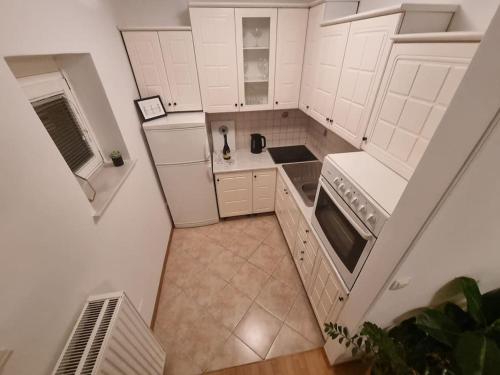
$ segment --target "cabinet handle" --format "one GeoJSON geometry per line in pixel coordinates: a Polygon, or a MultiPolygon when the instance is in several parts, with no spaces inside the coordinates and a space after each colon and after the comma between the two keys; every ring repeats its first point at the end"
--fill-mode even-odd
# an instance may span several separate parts
{"type": "Polygon", "coordinates": [[[306,105],[306,109],[309,109],[309,105],[306,105]]]}
{"type": "Polygon", "coordinates": [[[243,106],[245,104],[241,103],[240,102],[240,106],[243,106]]]}
{"type": "Polygon", "coordinates": [[[254,178],[257,178],[257,175],[254,175],[254,178]]]}
{"type": "Polygon", "coordinates": [[[301,261],[303,261],[303,258],[298,259],[301,261]]]}
{"type": "Polygon", "coordinates": [[[304,240],[303,243],[306,244],[308,242],[304,240]]]}
{"type": "Polygon", "coordinates": [[[337,299],[341,302],[344,300],[344,297],[341,296],[337,299]]]}
{"type": "Polygon", "coordinates": [[[307,233],[309,233],[309,230],[307,229],[304,231],[307,233]]]}
{"type": "Polygon", "coordinates": [[[278,105],[278,101],[275,101],[275,104],[278,105]]]}
{"type": "Polygon", "coordinates": [[[304,251],[301,251],[301,254],[304,254],[304,251]]]}
{"type": "Polygon", "coordinates": [[[171,106],[173,104],[170,102],[169,101],[168,106],[171,106]]]}
{"type": "Polygon", "coordinates": [[[239,104],[235,103],[235,107],[239,106],[237,105],[239,104]]]}
{"type": "Polygon", "coordinates": [[[326,120],[328,123],[330,119],[328,118],[326,118],[326,120]]]}
{"type": "Polygon", "coordinates": [[[216,181],[219,182],[219,178],[217,178],[216,181]]]}
{"type": "Polygon", "coordinates": [[[333,119],[330,119],[329,122],[332,123],[333,123],[333,119]]]}
{"type": "Polygon", "coordinates": [[[172,104],[175,106],[178,104],[175,102],[172,104]]]}

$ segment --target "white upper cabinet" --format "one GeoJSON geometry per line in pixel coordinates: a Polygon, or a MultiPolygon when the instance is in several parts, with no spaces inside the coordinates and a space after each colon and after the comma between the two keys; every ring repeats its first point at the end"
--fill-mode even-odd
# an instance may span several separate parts
{"type": "Polygon", "coordinates": [[[146,97],[158,95],[160,96],[166,109],[172,111],[172,99],[166,71],[162,56],[158,33],[154,31],[124,31],[123,36],[141,97],[146,97]]]}
{"type": "Polygon", "coordinates": [[[339,85],[334,104],[332,128],[335,132],[356,147],[360,147],[369,119],[377,91],[392,44],[390,37],[396,32],[401,21],[402,13],[394,14],[355,21],[351,22],[348,40],[340,77],[339,85]]]}
{"type": "Polygon", "coordinates": [[[392,49],[370,121],[367,133],[368,142],[363,148],[368,152],[407,179],[411,176],[441,120],[477,48],[478,43],[448,43],[395,43],[392,49]]]}
{"type": "Polygon", "coordinates": [[[172,100],[172,106],[175,111],[198,111],[202,109],[197,70],[193,44],[192,35],[190,31],[163,31],[158,33],[164,62],[166,67],[167,74],[172,100]]]}
{"type": "Polygon", "coordinates": [[[227,112],[236,110],[239,105],[238,94],[238,76],[236,58],[235,20],[233,8],[190,8],[190,14],[200,85],[204,112],[227,112]]]}
{"type": "Polygon", "coordinates": [[[274,109],[284,109],[297,108],[299,103],[300,86],[306,33],[308,17],[308,9],[288,9],[280,8],[278,12],[275,80],[274,109]]]}
{"type": "Polygon", "coordinates": [[[276,40],[277,8],[235,8],[235,23],[236,37],[239,103],[240,111],[264,110],[273,109],[276,40]]]}
{"type": "Polygon", "coordinates": [[[342,68],[342,64],[349,33],[349,23],[345,23],[321,28],[319,44],[319,52],[312,94],[312,101],[310,111],[310,115],[319,122],[328,127],[332,121],[332,114],[336,95],[342,68]]]}
{"type": "Polygon", "coordinates": [[[325,4],[320,4],[310,9],[308,17],[306,40],[303,64],[303,68],[300,93],[299,108],[305,113],[310,114],[316,69],[318,52],[319,54],[320,25],[323,16],[325,4]]]}

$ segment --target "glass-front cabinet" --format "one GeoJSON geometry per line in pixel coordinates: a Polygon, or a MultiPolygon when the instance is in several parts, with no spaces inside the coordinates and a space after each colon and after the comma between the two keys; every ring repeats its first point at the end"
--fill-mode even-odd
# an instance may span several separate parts
{"type": "Polygon", "coordinates": [[[237,56],[240,111],[247,111],[273,109],[275,60],[276,40],[277,9],[236,8],[235,12],[237,56]]]}

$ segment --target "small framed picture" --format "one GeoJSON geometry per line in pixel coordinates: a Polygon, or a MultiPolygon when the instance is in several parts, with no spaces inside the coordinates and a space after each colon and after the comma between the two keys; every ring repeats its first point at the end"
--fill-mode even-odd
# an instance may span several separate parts
{"type": "Polygon", "coordinates": [[[142,117],[142,121],[146,122],[155,119],[167,116],[167,114],[162,102],[160,96],[156,95],[158,96],[153,96],[145,98],[134,100],[134,104],[135,103],[142,117]]]}

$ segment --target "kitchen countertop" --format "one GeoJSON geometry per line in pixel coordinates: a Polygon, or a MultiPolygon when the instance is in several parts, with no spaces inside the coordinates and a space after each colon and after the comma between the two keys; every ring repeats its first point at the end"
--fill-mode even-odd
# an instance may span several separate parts
{"type": "Polygon", "coordinates": [[[213,174],[221,173],[253,170],[268,169],[272,169],[277,167],[267,150],[263,150],[261,154],[252,154],[249,149],[239,149],[231,153],[231,158],[228,162],[222,159],[222,154],[214,152],[213,155],[213,174]]]}

